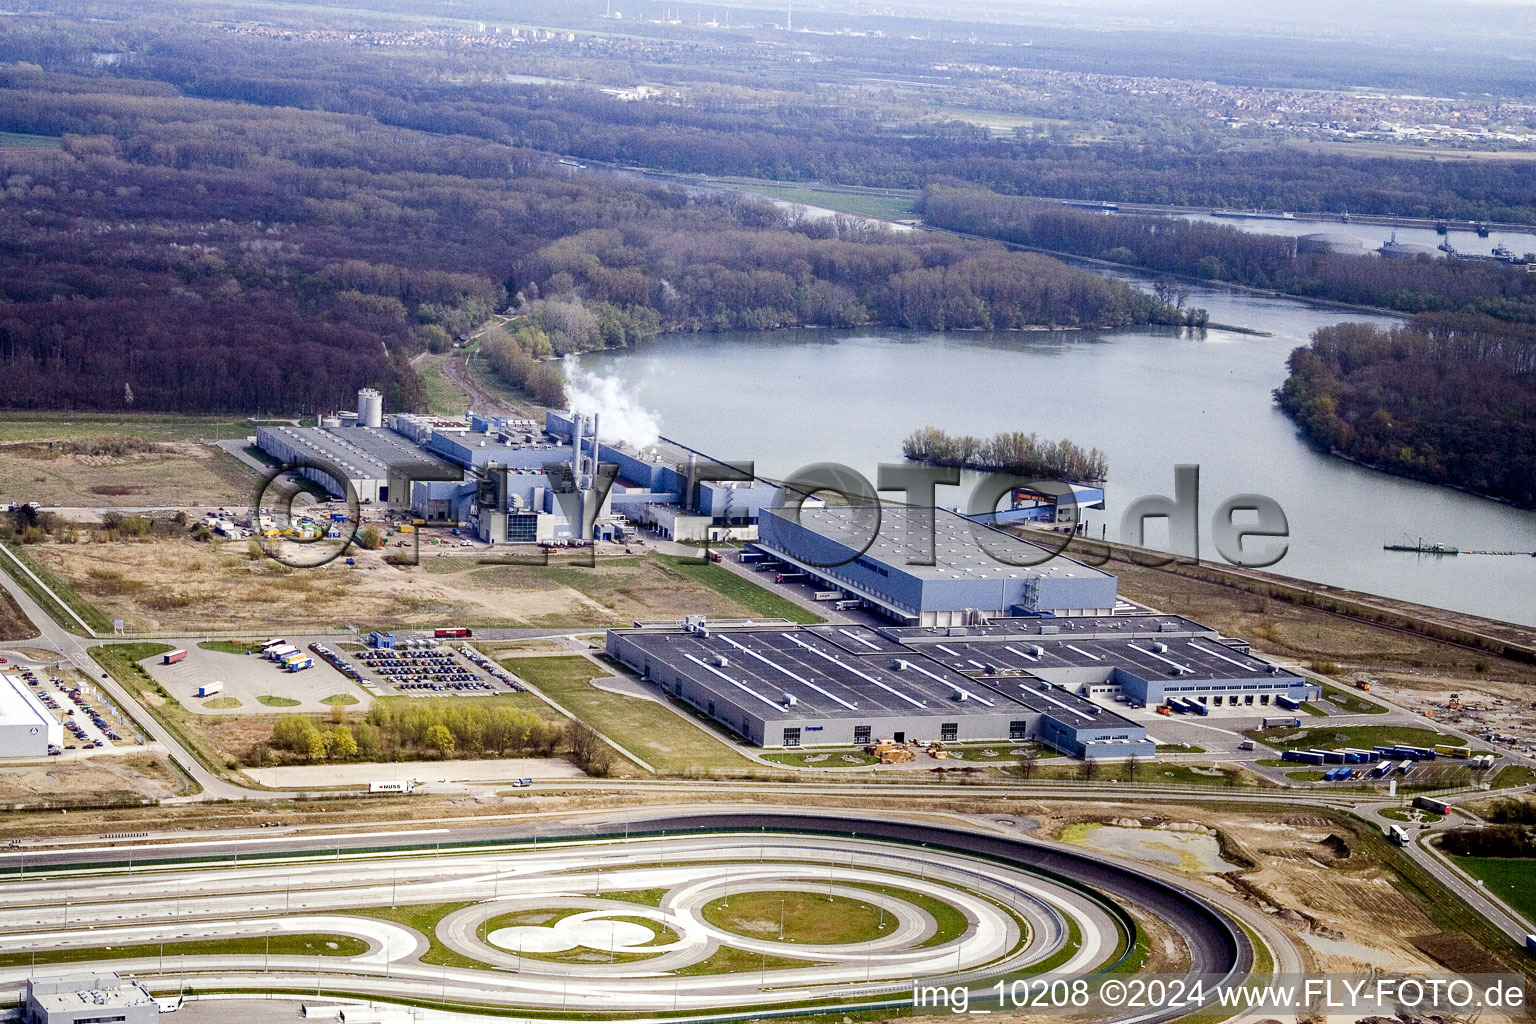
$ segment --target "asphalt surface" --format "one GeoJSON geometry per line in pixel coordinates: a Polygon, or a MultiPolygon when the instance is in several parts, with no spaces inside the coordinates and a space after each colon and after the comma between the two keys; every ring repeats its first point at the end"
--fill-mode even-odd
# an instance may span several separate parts
{"type": "MultiPolygon", "coordinates": [[[[1173,929],[1188,947],[1191,974],[1226,976],[1244,972],[1253,965],[1253,948],[1225,912],[1191,891],[1132,866],[1121,866],[1090,854],[990,832],[878,819],[843,813],[702,813],[636,817],[622,824],[611,821],[560,830],[560,839],[631,838],[660,835],[707,844],[698,854],[708,858],[708,844],[733,843],[749,852],[743,869],[773,872],[773,857],[766,868],[751,863],[751,850],[777,844],[793,857],[822,855],[840,866],[841,848],[850,850],[845,871],[852,879],[872,867],[875,860],[893,857],[913,866],[926,864],[933,880],[979,858],[997,863],[995,873],[978,864],[969,871],[976,888],[1017,870],[1046,883],[1080,887],[1109,896],[1112,902],[1070,910],[1084,924],[1081,950],[1063,968],[1080,972],[1112,951],[1117,937],[1112,918],[1120,901],[1132,902],[1173,929]],[[854,853],[870,840],[882,841],[879,852],[855,860],[854,853]]],[[[168,901],[166,878],[180,860],[190,870],[239,855],[244,868],[236,875],[209,883],[214,892],[199,892],[207,875],[182,875],[175,894],[177,928],[201,929],[198,919],[206,915],[266,914],[287,909],[298,915],[331,914],[338,905],[326,902],[325,889],[337,885],[378,885],[379,862],[344,860],[346,853],[408,843],[418,856],[416,885],[428,885],[440,900],[462,898],[449,876],[462,861],[442,861],[440,871],[433,871],[433,837],[456,844],[497,844],[534,838],[529,826],[444,830],[428,835],[392,834],[331,837],[293,836],[243,841],[143,846],[132,849],[132,871],[146,873],[142,882],[126,871],[114,874],[106,903],[85,907],[93,898],[82,888],[73,912],[77,927],[88,931],[75,942],[101,942],[111,928],[125,932],[121,942],[133,942],[136,928],[153,928],[157,912],[164,921],[167,906],[156,912],[136,899],[168,901]],[[320,855],[306,864],[260,864],[258,857],[320,855]],[[230,886],[258,886],[243,896],[230,886]],[[317,887],[319,903],[309,902],[311,887],[317,887]],[[292,892],[283,889],[291,877],[292,892]]],[[[326,916],[326,930],[358,935],[371,943],[369,954],[353,965],[275,957],[260,966],[276,973],[255,976],[256,966],[227,957],[192,957],[178,965],[198,973],[194,983],[207,989],[227,985],[298,987],[309,984],[388,995],[414,994],[429,998],[440,973],[443,992],[473,991],[474,973],[395,962],[389,958],[420,953],[410,937],[393,934],[392,927],[341,921],[326,916]],[[342,978],[359,978],[351,989],[342,978]]],[[[627,990],[652,1011],[665,1010],[669,994],[673,1004],[698,1008],[779,999],[802,991],[807,998],[825,998],[831,990],[861,998],[887,998],[909,991],[908,982],[860,987],[855,983],[882,954],[872,949],[863,958],[845,956],[843,965],[826,964],[799,989],[762,988],[752,973],[684,979],[681,1005],[675,980],[648,981],[632,969],[613,976],[630,975],[627,990]]],[[[961,972],[942,976],[949,949],[888,953],[887,957],[908,957],[924,978],[939,974],[947,985],[997,976],[992,954],[1009,949],[1013,941],[993,927],[989,934],[973,910],[968,912],[973,936],[955,943],[954,964],[961,972]],[[976,944],[969,961],[961,959],[971,941],[976,944]]],[[[28,870],[50,876],[30,884],[13,875],[12,882],[45,888],[55,902],[77,884],[57,873],[66,869],[123,864],[126,852],[122,847],[30,853],[27,857],[28,870]]],[[[5,920],[30,921],[40,912],[15,905],[29,890],[8,884],[0,888],[0,905],[18,906],[5,920]]],[[[646,844],[633,847],[593,847],[584,862],[600,856],[627,855],[653,864],[657,849],[646,844]]],[[[511,976],[504,984],[552,1000],[554,988],[539,989],[533,977],[511,976]]],[[[495,869],[500,892],[517,891],[519,870],[509,857],[507,880],[495,869]]],[[[1188,1011],[1176,1008],[1162,1014],[1136,1014],[1137,1021],[1167,1020],[1188,1011]]],[[[17,867],[18,853],[0,856],[0,870],[17,867]]],[[[531,841],[516,857],[539,857],[531,841]]],[[[453,932],[454,941],[466,941],[472,926],[453,932]]],[[[383,896],[353,894],[359,906],[383,896]]],[[[491,896],[482,877],[477,892],[481,900],[491,896]]],[[[157,969],[149,961],[134,964],[147,974],[157,969]]],[[[1031,927],[1049,939],[1041,918],[1031,927]]],[[[697,899],[713,898],[717,889],[695,894],[697,899]]],[[[568,856],[562,847],[552,863],[557,865],[568,856]]],[[[562,1002],[571,995],[560,980],[562,1002]]],[[[66,902],[61,911],[66,920],[72,912],[66,902]]],[[[585,994],[583,1000],[617,997],[585,994]]],[[[286,930],[299,929],[302,922],[293,920],[286,930]]],[[[538,837],[546,842],[554,838],[547,831],[538,837]]],[[[531,874],[523,888],[537,884],[531,874]]]]}

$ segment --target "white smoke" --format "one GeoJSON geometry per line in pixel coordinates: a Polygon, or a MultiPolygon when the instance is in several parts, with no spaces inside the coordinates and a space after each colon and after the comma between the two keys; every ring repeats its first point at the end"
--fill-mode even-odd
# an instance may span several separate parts
{"type": "Polygon", "coordinates": [[[576,356],[567,356],[564,361],[567,394],[571,410],[580,413],[600,416],[599,440],[605,443],[622,441],[636,448],[654,445],[659,438],[660,426],[658,415],[637,403],[620,378],[610,375],[600,375],[582,369],[576,356]]]}

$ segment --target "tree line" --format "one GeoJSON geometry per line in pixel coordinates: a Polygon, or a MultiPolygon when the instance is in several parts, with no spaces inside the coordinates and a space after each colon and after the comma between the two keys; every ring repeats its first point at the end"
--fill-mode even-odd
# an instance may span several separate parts
{"type": "Polygon", "coordinates": [[[981,191],[934,187],[925,192],[919,204],[926,220],[935,226],[1015,243],[1158,271],[1281,291],[1296,296],[1384,307],[1409,313],[1457,311],[1480,313],[1505,319],[1536,322],[1536,277],[1523,269],[1489,261],[1461,261],[1424,256],[1386,260],[1375,255],[1299,251],[1295,237],[1245,232],[1235,227],[1168,217],[1098,213],[1080,208],[981,191]]]}
{"type": "Polygon", "coordinates": [[[360,385],[381,386],[390,408],[422,408],[425,399],[409,359],[422,351],[440,351],[508,303],[541,333],[487,349],[503,373],[546,398],[557,394],[545,356],[631,343],[664,330],[700,331],[875,323],[931,329],[1010,329],[1034,325],[1107,327],[1182,320],[1183,314],[1152,295],[1050,259],[959,239],[800,219],[765,202],[594,173],[573,177],[545,157],[498,142],[389,128],[370,118],[161,95],[123,94],[113,80],[0,68],[0,123],[70,124],[91,134],[66,134],[60,150],[0,150],[0,240],[7,254],[0,280],[0,365],[9,380],[4,402],[22,407],[309,414],[348,405],[360,385]]]}
{"type": "Polygon", "coordinates": [[[1084,449],[1067,439],[1056,441],[1043,440],[1037,433],[1001,432],[987,438],[964,435],[951,435],[935,426],[923,426],[903,440],[903,452],[906,458],[931,464],[1083,483],[1102,482],[1108,478],[1107,458],[1099,448],[1084,449]]]}
{"type": "Polygon", "coordinates": [[[272,762],[311,763],[331,761],[398,761],[428,758],[550,757],[564,752],[590,774],[607,775],[612,765],[612,753],[584,723],[562,724],[495,701],[414,700],[375,702],[359,722],[352,723],[340,707],[334,708],[327,726],[304,714],[284,715],[275,720],[269,739],[249,749],[245,761],[256,766],[272,762]]]}
{"type": "Polygon", "coordinates": [[[1366,324],[1344,323],[1316,330],[1309,345],[1295,349],[1289,358],[1289,376],[1275,394],[1278,404],[1295,420],[1304,435],[1320,447],[1392,473],[1468,490],[1536,509],[1536,326],[1463,315],[1425,314],[1406,325],[1385,330],[1366,324]]]}

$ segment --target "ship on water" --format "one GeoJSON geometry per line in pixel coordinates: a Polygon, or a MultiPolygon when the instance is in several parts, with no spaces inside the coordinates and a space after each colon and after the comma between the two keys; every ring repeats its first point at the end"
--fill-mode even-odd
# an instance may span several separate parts
{"type": "Polygon", "coordinates": [[[1420,537],[1412,543],[1394,544],[1383,544],[1383,551],[1398,551],[1432,555],[1448,555],[1453,556],[1459,553],[1456,547],[1438,543],[1427,542],[1420,537]]]}
{"type": "Polygon", "coordinates": [[[1212,210],[1210,215],[1214,217],[1237,219],[1290,220],[1296,220],[1295,214],[1288,212],[1274,212],[1259,210],[1244,211],[1232,210],[1212,210]]]}

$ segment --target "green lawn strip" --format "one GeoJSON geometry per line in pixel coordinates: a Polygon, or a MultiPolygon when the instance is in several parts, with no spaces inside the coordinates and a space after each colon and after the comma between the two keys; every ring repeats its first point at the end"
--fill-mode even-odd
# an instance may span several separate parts
{"type": "Polygon", "coordinates": [[[227,777],[233,765],[230,759],[215,747],[199,729],[196,717],[149,675],[138,662],[174,649],[171,645],[154,642],[136,642],[94,646],[89,649],[91,656],[121,685],[208,770],[222,777],[227,777]]]}
{"type": "Polygon", "coordinates": [[[800,891],[760,890],[724,896],[705,905],[701,911],[703,918],[714,926],[738,935],[755,938],[772,937],[785,943],[836,944],[870,941],[881,937],[897,925],[896,915],[884,912],[878,904],[848,898],[800,891]]]}
{"type": "Polygon", "coordinates": [[[262,649],[259,644],[238,641],[222,640],[209,640],[200,642],[196,645],[201,649],[233,654],[246,655],[257,653],[262,649]]]}
{"type": "Polygon", "coordinates": [[[1536,771],[1529,766],[1509,764],[1499,768],[1491,782],[1492,788],[1498,789],[1530,784],[1536,781],[1536,771]]]}
{"type": "Polygon", "coordinates": [[[1167,753],[1176,753],[1201,754],[1206,753],[1206,749],[1192,744],[1172,743],[1164,743],[1156,745],[1156,753],[1160,754],[1167,753]]]}
{"type": "Polygon", "coordinates": [[[710,957],[670,972],[675,976],[689,976],[777,970],[816,966],[817,962],[807,960],[755,953],[721,945],[710,957]]]}
{"type": "Polygon", "coordinates": [[[119,959],[184,956],[242,955],[246,956],[281,955],[316,955],[354,958],[367,952],[369,945],[366,941],[350,936],[331,934],[282,934],[271,936],[269,948],[266,937],[249,937],[172,942],[161,944],[140,944],[17,953],[0,953],[0,967],[86,962],[119,959]]]}
{"type": "Polygon", "coordinates": [[[441,920],[450,914],[463,908],[478,905],[479,901],[464,901],[429,904],[421,904],[339,910],[334,913],[375,918],[404,925],[422,934],[428,940],[428,948],[421,956],[421,961],[427,964],[460,968],[501,970],[501,968],[461,954],[439,941],[436,934],[436,927],[441,920]]]}
{"type": "Polygon", "coordinates": [[[938,898],[908,889],[871,883],[845,882],[843,886],[867,890],[894,899],[904,901],[928,913],[936,923],[936,931],[918,945],[922,947],[931,947],[945,944],[963,935],[969,926],[969,920],[961,910],[938,898]]]}
{"type": "Polygon", "coordinates": [[[1431,729],[1413,726],[1351,726],[1309,728],[1304,730],[1281,728],[1265,730],[1248,730],[1243,734],[1276,749],[1330,749],[1336,747],[1354,747],[1368,750],[1377,745],[1398,745],[1423,746],[1432,748],[1436,745],[1462,746],[1467,742],[1460,737],[1437,732],[1431,729]]]}
{"type": "Polygon", "coordinates": [[[1332,703],[1343,708],[1352,713],[1369,714],[1383,714],[1388,712],[1387,708],[1366,699],[1355,693],[1324,684],[1322,688],[1325,697],[1332,703]]]}
{"type": "Polygon", "coordinates": [[[100,633],[110,633],[114,627],[112,619],[78,594],[69,584],[35,559],[20,545],[6,544],[7,548],[36,576],[36,581],[13,562],[10,558],[0,555],[0,564],[31,598],[44,608],[57,623],[70,632],[79,635],[85,633],[68,610],[74,611],[92,629],[100,633]],[[56,596],[57,600],[38,584],[39,579],[56,596]]]}
{"type": "Polygon", "coordinates": [[[1504,858],[1456,856],[1450,858],[1454,864],[1473,877],[1483,882],[1486,892],[1507,904],[1529,922],[1536,923],[1536,886],[1531,883],[1536,877],[1536,858],[1504,858]]]}
{"type": "Polygon", "coordinates": [[[256,701],[265,706],[279,708],[299,706],[303,702],[299,700],[272,695],[259,695],[256,701]]]}
{"type": "Polygon", "coordinates": [[[736,602],[755,615],[767,618],[783,618],[801,624],[817,624],[825,621],[823,617],[719,565],[697,561],[681,556],[657,555],[658,560],[675,572],[736,602]]]}
{"type": "MultiPolygon", "coordinates": [[[[109,414],[32,412],[0,412],[0,441],[87,439],[108,436],[129,435],[152,441],[210,441],[240,439],[255,434],[257,426],[267,421],[232,418],[180,416],[163,414],[109,414]]],[[[271,422],[292,423],[288,419],[271,422]]]]}
{"type": "Polygon", "coordinates": [[[237,708],[243,706],[241,701],[234,697],[230,696],[218,697],[203,702],[202,707],[215,710],[227,710],[237,708]]]}
{"type": "Polygon", "coordinates": [[[661,772],[687,773],[719,769],[742,769],[752,767],[752,762],[712,735],[683,721],[676,712],[655,702],[606,691],[591,685],[592,679],[622,671],[608,669],[578,655],[502,659],[499,663],[555,702],[661,772]]]}
{"type": "Polygon", "coordinates": [[[339,693],[323,698],[320,703],[329,705],[346,706],[355,705],[360,703],[359,699],[351,694],[339,693]]]}
{"type": "MultiPolygon", "coordinates": [[[[593,947],[581,946],[552,952],[538,952],[507,948],[522,958],[550,962],[576,964],[607,963],[629,963],[652,959],[662,954],[657,952],[604,950],[593,947]]],[[[488,936],[498,929],[512,927],[548,927],[569,916],[585,912],[585,908],[538,908],[511,912],[489,919],[480,926],[479,931],[482,936],[488,936]]],[[[601,919],[639,924],[651,931],[654,938],[641,945],[658,946],[678,942],[680,937],[676,931],[656,921],[641,917],[614,914],[601,919]]]]}
{"type": "Polygon", "coordinates": [[[658,889],[635,890],[612,892],[604,892],[601,898],[652,906],[659,907],[668,890],[657,888],[658,889]]]}
{"type": "Polygon", "coordinates": [[[1434,823],[1443,820],[1443,816],[1433,811],[1404,807],[1382,808],[1378,810],[1378,814],[1389,819],[1402,822],[1427,822],[1434,823]]]}
{"type": "Polygon", "coordinates": [[[845,768],[869,766],[878,763],[878,757],[866,754],[861,750],[850,749],[827,750],[807,749],[809,750],[766,753],[762,755],[764,759],[773,763],[797,767],[822,768],[845,768]]]}

